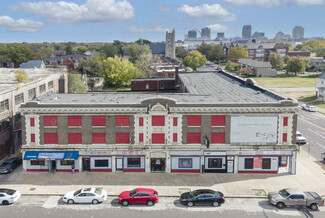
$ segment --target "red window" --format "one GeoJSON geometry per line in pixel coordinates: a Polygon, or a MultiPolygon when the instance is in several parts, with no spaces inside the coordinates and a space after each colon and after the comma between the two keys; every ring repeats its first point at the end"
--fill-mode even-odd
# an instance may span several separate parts
{"type": "Polygon", "coordinates": [[[225,133],[211,133],[211,144],[224,144],[225,142],[225,133]]]}
{"type": "Polygon", "coordinates": [[[190,144],[200,144],[201,142],[201,133],[187,133],[187,143],[190,144]]]}
{"type": "Polygon", "coordinates": [[[165,116],[152,116],[152,126],[165,126],[165,116]]]}
{"type": "Polygon", "coordinates": [[[69,133],[68,136],[68,144],[82,144],[82,134],[80,133],[69,133]]]}
{"type": "Polygon", "coordinates": [[[173,126],[177,126],[177,121],[178,121],[177,117],[174,117],[173,120],[173,126]]]}
{"type": "Polygon", "coordinates": [[[105,126],[106,124],[106,117],[104,116],[92,116],[92,126],[105,126]]]}
{"type": "Polygon", "coordinates": [[[35,144],[35,134],[31,134],[31,142],[34,142],[35,144]]]}
{"type": "Polygon", "coordinates": [[[143,138],[143,133],[140,133],[139,136],[139,142],[143,142],[144,141],[143,138]]]}
{"type": "Polygon", "coordinates": [[[201,116],[199,115],[188,115],[187,118],[187,126],[201,126],[201,116]]]}
{"type": "Polygon", "coordinates": [[[225,116],[223,115],[212,115],[212,119],[211,123],[212,121],[212,126],[225,126],[225,116]]]}
{"type": "Polygon", "coordinates": [[[177,133],[173,133],[173,142],[177,142],[177,133]]]}
{"type": "Polygon", "coordinates": [[[116,126],[129,126],[129,116],[124,116],[118,115],[120,116],[116,116],[116,126]]]}
{"type": "Polygon", "coordinates": [[[165,142],[165,134],[163,133],[153,133],[152,136],[152,144],[164,144],[165,142]]]}
{"type": "Polygon", "coordinates": [[[35,126],[35,119],[34,118],[30,118],[30,126],[33,127],[35,126]]]}
{"type": "Polygon", "coordinates": [[[44,126],[57,126],[57,116],[44,116],[44,126]]]}
{"type": "Polygon", "coordinates": [[[106,134],[104,133],[92,133],[92,143],[95,144],[106,144],[106,134]]]}
{"type": "Polygon", "coordinates": [[[71,127],[77,126],[81,126],[81,116],[68,116],[68,126],[71,127]]]}
{"type": "Polygon", "coordinates": [[[287,142],[287,133],[283,133],[283,142],[287,142]]]}
{"type": "Polygon", "coordinates": [[[283,117],[283,126],[288,126],[288,117],[283,117]]]}
{"type": "Polygon", "coordinates": [[[129,137],[129,133],[116,133],[116,144],[129,144],[130,141],[129,137]]]}
{"type": "Polygon", "coordinates": [[[139,117],[139,126],[143,126],[143,117],[139,117]]]}
{"type": "Polygon", "coordinates": [[[44,133],[44,144],[58,144],[58,137],[57,133],[44,133]]]}

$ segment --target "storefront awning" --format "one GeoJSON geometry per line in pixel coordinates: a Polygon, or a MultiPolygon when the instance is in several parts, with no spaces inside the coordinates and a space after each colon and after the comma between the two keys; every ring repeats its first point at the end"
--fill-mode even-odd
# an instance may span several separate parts
{"type": "Polygon", "coordinates": [[[57,151],[41,151],[43,152],[35,151],[26,151],[24,156],[24,160],[73,160],[71,159],[77,160],[79,156],[79,152],[77,151],[61,151],[63,152],[57,151]]]}

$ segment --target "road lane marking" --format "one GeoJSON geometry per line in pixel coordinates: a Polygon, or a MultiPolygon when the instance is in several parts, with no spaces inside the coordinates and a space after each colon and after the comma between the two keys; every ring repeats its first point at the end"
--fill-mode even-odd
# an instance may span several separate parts
{"type": "Polygon", "coordinates": [[[321,145],[322,144],[317,143],[319,146],[325,149],[325,146],[321,145]]]}
{"type": "Polygon", "coordinates": [[[312,125],[325,131],[325,128],[319,126],[309,121],[308,121],[305,119],[297,118],[308,123],[312,125]]]}
{"type": "Polygon", "coordinates": [[[321,137],[325,139],[325,137],[318,133],[314,131],[309,128],[306,129],[321,137]]]}

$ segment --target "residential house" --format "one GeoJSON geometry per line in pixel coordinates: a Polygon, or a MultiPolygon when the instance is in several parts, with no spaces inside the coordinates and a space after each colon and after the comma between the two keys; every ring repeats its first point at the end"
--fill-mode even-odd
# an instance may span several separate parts
{"type": "Polygon", "coordinates": [[[274,77],[277,76],[277,71],[273,69],[272,70],[272,66],[270,62],[266,62],[249,59],[239,59],[238,62],[241,66],[241,69],[245,69],[249,74],[257,77],[268,76],[274,77]]]}

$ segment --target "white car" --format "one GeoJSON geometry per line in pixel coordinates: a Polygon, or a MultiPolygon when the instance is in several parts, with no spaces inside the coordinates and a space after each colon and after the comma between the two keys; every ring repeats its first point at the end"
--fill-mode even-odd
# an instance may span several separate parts
{"type": "Polygon", "coordinates": [[[317,112],[317,108],[314,106],[306,105],[305,107],[304,105],[304,110],[312,112],[317,112]]]}
{"type": "Polygon", "coordinates": [[[63,202],[70,204],[77,203],[91,203],[96,204],[101,203],[107,199],[107,192],[101,188],[83,188],[76,191],[72,191],[67,193],[63,198],[63,202]]]}
{"type": "Polygon", "coordinates": [[[0,188],[0,203],[3,205],[7,205],[11,204],[15,202],[20,198],[21,194],[20,192],[12,189],[0,188]]]}
{"type": "Polygon", "coordinates": [[[302,144],[306,144],[307,143],[307,139],[298,131],[296,133],[296,143],[300,145],[302,144]]]}

